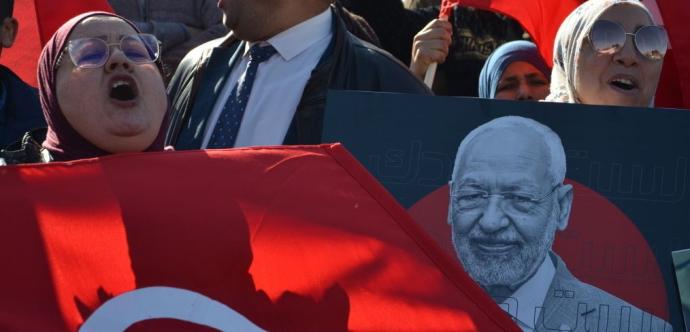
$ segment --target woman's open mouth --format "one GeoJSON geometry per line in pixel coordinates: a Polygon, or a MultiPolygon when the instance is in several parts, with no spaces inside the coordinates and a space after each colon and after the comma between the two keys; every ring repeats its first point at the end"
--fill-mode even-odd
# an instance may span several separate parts
{"type": "Polygon", "coordinates": [[[632,92],[638,90],[639,86],[636,79],[632,77],[627,76],[617,76],[611,79],[608,83],[617,90],[624,92],[632,92]]]}
{"type": "Polygon", "coordinates": [[[109,92],[109,97],[113,103],[121,107],[131,107],[135,105],[139,94],[138,87],[135,80],[131,76],[125,75],[118,75],[110,79],[109,84],[110,91],[109,92]]]}

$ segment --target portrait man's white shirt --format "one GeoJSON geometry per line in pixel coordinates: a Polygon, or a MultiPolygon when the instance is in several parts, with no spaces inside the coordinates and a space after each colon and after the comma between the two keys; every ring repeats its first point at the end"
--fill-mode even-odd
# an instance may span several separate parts
{"type": "MultiPolygon", "coordinates": [[[[251,93],[243,117],[234,147],[269,145],[279,145],[283,142],[311,73],[330,44],[332,37],[333,18],[330,8],[320,14],[311,18],[280,33],[261,44],[269,44],[276,49],[277,54],[259,65],[251,93]]],[[[234,66],[224,86],[216,100],[205,131],[202,148],[207,147],[221,113],[234,87],[244,74],[249,60],[249,51],[255,43],[246,43],[242,57],[234,66]]]]}
{"type": "Polygon", "coordinates": [[[535,309],[542,306],[547,295],[548,289],[555,275],[555,268],[552,261],[547,255],[535,274],[516,290],[510,297],[505,299],[499,306],[512,317],[516,319],[518,325],[523,331],[530,332],[535,330],[534,322],[537,318],[537,312],[535,309]]]}

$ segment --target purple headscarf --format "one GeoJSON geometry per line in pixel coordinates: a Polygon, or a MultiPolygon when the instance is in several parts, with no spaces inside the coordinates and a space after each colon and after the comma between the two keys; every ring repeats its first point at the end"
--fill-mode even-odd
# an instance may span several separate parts
{"type": "MultiPolygon", "coordinates": [[[[39,58],[38,69],[38,79],[40,103],[48,126],[47,137],[42,146],[49,151],[54,160],[61,161],[98,157],[110,154],[94,145],[77,132],[68,122],[59,106],[56,93],[56,77],[57,69],[56,64],[66,45],[72,32],[78,24],[89,17],[98,16],[106,16],[118,18],[129,24],[135,31],[140,32],[136,25],[121,16],[106,12],[88,12],[74,17],[61,26],[53,35],[44,47],[39,58]]],[[[164,118],[158,134],[153,144],[144,151],[163,151],[169,111],[164,118]]],[[[159,69],[162,73],[161,64],[157,63],[159,69]]]]}

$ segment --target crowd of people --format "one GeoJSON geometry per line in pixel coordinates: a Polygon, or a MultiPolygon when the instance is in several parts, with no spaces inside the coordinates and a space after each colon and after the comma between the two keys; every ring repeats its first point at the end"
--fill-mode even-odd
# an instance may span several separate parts
{"type": "MultiPolygon", "coordinates": [[[[0,93],[3,159],[6,164],[96,157],[114,153],[162,150],[166,145],[179,150],[267,145],[320,143],[327,89],[454,95],[487,98],[648,107],[652,106],[668,42],[664,29],[654,23],[650,12],[636,0],[597,0],[585,2],[564,21],[556,37],[552,70],[548,66],[519,24],[505,15],[468,7],[456,7],[448,21],[436,19],[439,4],[410,3],[406,9],[400,1],[328,0],[307,0],[296,7],[286,0],[279,6],[239,1],[212,1],[168,2],[109,0],[116,13],[85,13],[65,23],[45,46],[39,60],[39,93],[21,82],[8,68],[2,67],[0,93]],[[433,62],[442,63],[433,92],[419,80],[433,62]]],[[[17,31],[17,21],[12,17],[13,1],[2,1],[2,48],[10,47],[17,31]]]]}
{"type": "MultiPolygon", "coordinates": [[[[553,69],[549,66],[518,22],[505,15],[469,7],[456,7],[448,20],[438,20],[439,4],[409,1],[407,9],[400,0],[356,0],[246,1],[212,0],[179,1],[109,0],[115,13],[91,12],[78,15],[62,25],[44,47],[38,62],[38,91],[22,82],[9,68],[0,67],[0,163],[13,164],[76,160],[128,152],[207,149],[265,145],[320,144],[328,89],[450,95],[522,101],[539,101],[643,107],[652,107],[668,43],[667,36],[643,4],[635,0],[592,0],[582,3],[562,24],[554,41],[553,69]],[[421,81],[431,63],[441,63],[433,91],[421,81]]],[[[468,190],[460,185],[468,172],[486,172],[468,167],[472,155],[479,143],[507,145],[530,141],[515,148],[527,149],[539,159],[556,158],[548,177],[541,177],[545,193],[529,203],[555,198],[554,212],[558,222],[552,223],[541,246],[523,258],[526,270],[514,276],[499,273],[504,266],[477,263],[470,237],[487,238],[496,224],[448,215],[458,255],[471,275],[488,290],[499,292],[525,284],[552,257],[551,273],[572,277],[550,247],[555,232],[567,226],[573,189],[563,183],[565,168],[563,148],[535,143],[555,135],[549,129],[528,121],[509,119],[496,131],[495,123],[468,136],[460,147],[451,185],[451,197],[468,197],[450,210],[486,210],[490,194],[468,190]]],[[[13,45],[18,23],[12,16],[13,1],[0,2],[0,51],[13,45]]],[[[578,287],[599,294],[597,290],[578,283],[578,287]]],[[[521,202],[501,209],[520,209],[521,202]]],[[[607,296],[607,303],[620,303],[618,299],[607,296]]],[[[530,225],[535,237],[542,236],[530,225]]]]}

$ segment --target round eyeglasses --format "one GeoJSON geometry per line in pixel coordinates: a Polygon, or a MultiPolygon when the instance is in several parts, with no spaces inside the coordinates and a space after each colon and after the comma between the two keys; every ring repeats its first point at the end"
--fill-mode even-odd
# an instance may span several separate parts
{"type": "Polygon", "coordinates": [[[462,211],[485,209],[487,206],[491,197],[498,197],[500,200],[500,207],[507,213],[530,213],[536,206],[544,201],[553,194],[560,184],[555,186],[547,193],[541,196],[532,193],[522,192],[504,192],[492,194],[484,190],[466,189],[462,189],[451,195],[454,205],[462,211]]]}
{"type": "Polygon", "coordinates": [[[148,64],[153,63],[160,57],[160,49],[159,42],[155,36],[150,34],[132,34],[123,36],[118,43],[107,43],[104,39],[90,37],[88,38],[81,38],[69,41],[66,50],[75,66],[79,68],[98,68],[103,66],[108,60],[111,54],[110,49],[111,46],[118,46],[128,60],[136,64],[148,64]]]}

